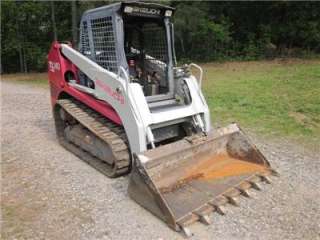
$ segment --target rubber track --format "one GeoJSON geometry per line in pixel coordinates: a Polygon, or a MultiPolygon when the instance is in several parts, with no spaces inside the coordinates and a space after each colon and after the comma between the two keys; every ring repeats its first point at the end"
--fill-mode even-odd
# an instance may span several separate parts
{"type": "Polygon", "coordinates": [[[59,139],[62,145],[101,172],[109,177],[115,177],[126,174],[130,171],[130,164],[131,162],[130,153],[127,142],[126,134],[123,127],[112,122],[105,117],[78,101],[73,99],[63,99],[56,102],[67,112],[81,124],[93,133],[97,137],[107,143],[110,147],[115,159],[113,166],[97,158],[76,145],[71,143],[64,138],[62,140],[61,133],[59,139]]]}

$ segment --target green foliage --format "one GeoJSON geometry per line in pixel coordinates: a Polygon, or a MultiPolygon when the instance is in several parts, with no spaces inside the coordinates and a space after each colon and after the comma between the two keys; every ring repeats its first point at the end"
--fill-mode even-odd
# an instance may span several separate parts
{"type": "Polygon", "coordinates": [[[178,9],[175,15],[176,31],[176,40],[177,55],[200,61],[233,59],[242,60],[252,60],[264,58],[273,58],[279,56],[289,56],[298,57],[320,52],[320,3],[314,2],[305,2],[303,3],[291,2],[184,2],[173,3],[178,9]]]}
{"type": "Polygon", "coordinates": [[[19,70],[19,60],[26,62],[25,70],[32,70],[37,71],[44,70],[45,66],[45,61],[46,51],[50,43],[48,40],[48,35],[50,31],[51,22],[48,16],[49,12],[47,3],[43,2],[28,1],[24,2],[4,1],[2,4],[2,11],[1,20],[2,24],[1,33],[2,50],[1,53],[2,65],[7,72],[19,70]]]}
{"type": "Polygon", "coordinates": [[[178,4],[174,19],[176,38],[176,46],[178,58],[186,58],[205,61],[214,59],[217,53],[231,42],[230,31],[230,22],[226,18],[216,22],[210,20],[204,5],[195,2],[190,4],[178,4]]]}
{"type": "MultiPolygon", "coordinates": [[[[171,5],[177,9],[173,18],[175,25],[175,39],[176,51],[179,62],[225,60],[252,60],[256,59],[292,56],[297,57],[304,57],[320,53],[320,2],[291,2],[287,1],[273,2],[236,2],[178,1],[162,0],[158,3],[171,5]]],[[[2,45],[1,54],[2,64],[1,69],[5,72],[30,71],[44,71],[46,67],[46,55],[53,40],[53,30],[51,14],[52,9],[49,1],[1,1],[1,37],[2,45]]],[[[72,41],[72,30],[71,3],[67,1],[54,1],[55,17],[58,39],[60,41],[72,41]]],[[[78,23],[82,14],[85,10],[105,5],[115,1],[77,1],[78,23]]]]}

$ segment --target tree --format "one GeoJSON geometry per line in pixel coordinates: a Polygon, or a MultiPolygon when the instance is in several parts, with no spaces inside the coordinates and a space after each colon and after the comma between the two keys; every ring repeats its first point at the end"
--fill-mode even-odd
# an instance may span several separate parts
{"type": "MultiPolygon", "coordinates": [[[[292,2],[288,1],[270,2],[256,2],[252,1],[246,2],[218,1],[214,2],[204,1],[177,1],[163,0],[159,3],[172,5],[178,9],[173,17],[175,24],[176,53],[179,61],[206,61],[230,59],[255,59],[276,56],[302,56],[306,54],[320,53],[320,2],[292,2]]],[[[73,1],[51,1],[1,1],[1,57],[2,61],[1,70],[7,72],[46,71],[46,56],[49,50],[52,40],[59,38],[59,41],[73,41],[75,47],[78,41],[78,17],[86,10],[109,4],[114,1],[73,1]]]]}
{"type": "Polygon", "coordinates": [[[72,39],[74,46],[77,46],[78,40],[78,28],[77,24],[78,26],[77,15],[77,4],[76,0],[72,0],[71,2],[72,10],[72,39]]]}
{"type": "Polygon", "coordinates": [[[50,1],[51,7],[51,16],[52,26],[53,34],[54,38],[53,36],[54,41],[57,41],[58,39],[56,24],[55,18],[55,14],[54,1],[50,1]]]}

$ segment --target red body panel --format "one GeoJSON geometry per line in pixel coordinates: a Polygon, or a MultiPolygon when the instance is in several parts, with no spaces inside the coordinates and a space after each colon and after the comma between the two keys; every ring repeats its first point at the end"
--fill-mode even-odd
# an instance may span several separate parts
{"type": "Polygon", "coordinates": [[[92,96],[82,92],[70,86],[65,79],[65,74],[68,72],[72,72],[78,82],[78,70],[76,66],[70,61],[61,54],[60,49],[60,44],[57,42],[53,42],[50,51],[48,55],[48,75],[51,94],[51,100],[53,108],[56,104],[56,100],[63,98],[66,94],[71,96],[98,112],[104,116],[117,124],[122,125],[121,119],[114,109],[107,103],[103,101],[97,99],[92,96]]]}

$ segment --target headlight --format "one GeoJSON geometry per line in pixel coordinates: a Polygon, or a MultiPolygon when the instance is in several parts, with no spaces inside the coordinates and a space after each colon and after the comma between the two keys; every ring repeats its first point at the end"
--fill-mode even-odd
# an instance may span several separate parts
{"type": "Polygon", "coordinates": [[[125,6],[124,11],[126,13],[132,13],[133,12],[133,8],[129,6],[125,6]]]}
{"type": "Polygon", "coordinates": [[[165,17],[171,17],[172,15],[172,11],[170,10],[166,10],[165,13],[165,17]]]}

